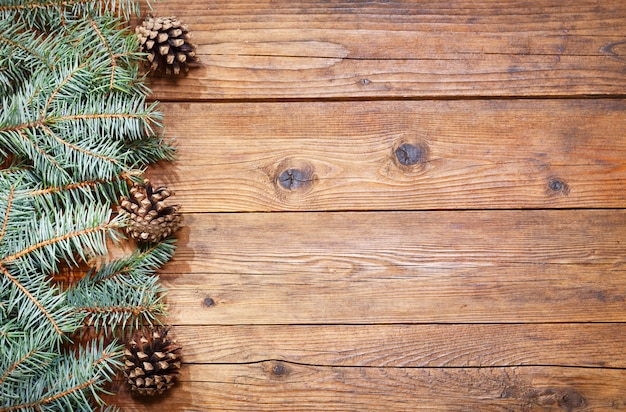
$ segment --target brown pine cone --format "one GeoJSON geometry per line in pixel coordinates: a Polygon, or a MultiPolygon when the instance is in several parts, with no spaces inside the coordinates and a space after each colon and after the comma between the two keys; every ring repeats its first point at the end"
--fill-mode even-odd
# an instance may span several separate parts
{"type": "Polygon", "coordinates": [[[135,184],[129,191],[130,196],[122,198],[120,204],[120,213],[128,215],[129,219],[128,225],[125,229],[128,235],[134,239],[141,242],[157,242],[169,236],[179,228],[183,219],[182,215],[179,211],[180,205],[168,206],[163,201],[174,193],[164,187],[153,188],[149,181],[146,179],[144,184],[135,184]]]}
{"type": "Polygon", "coordinates": [[[127,344],[124,353],[124,375],[133,393],[150,396],[161,394],[173,386],[178,375],[181,364],[180,356],[181,346],[170,340],[167,336],[169,328],[156,328],[150,330],[137,332],[127,344]]]}
{"type": "Polygon", "coordinates": [[[148,14],[142,24],[136,27],[135,31],[140,43],[141,51],[147,53],[147,58],[150,64],[150,70],[154,72],[164,73],[168,75],[177,75],[181,73],[186,74],[189,70],[189,65],[198,61],[196,54],[195,47],[190,41],[190,35],[186,26],[174,17],[154,17],[148,14]]]}

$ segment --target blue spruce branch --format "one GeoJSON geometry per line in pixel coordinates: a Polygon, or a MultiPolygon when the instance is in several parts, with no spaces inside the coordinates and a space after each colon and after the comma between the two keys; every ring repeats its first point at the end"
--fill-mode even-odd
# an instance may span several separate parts
{"type": "Polygon", "coordinates": [[[116,411],[114,407],[104,405],[100,395],[121,366],[121,346],[108,338],[147,324],[158,323],[165,314],[164,292],[155,272],[174,255],[174,239],[139,246],[130,255],[104,263],[109,243],[121,241],[127,217],[114,212],[120,198],[128,195],[130,184],[143,182],[142,171],[153,162],[175,158],[171,142],[162,135],[161,116],[156,103],[147,103],[149,91],[139,70],[138,41],[128,29],[121,29],[131,14],[139,12],[137,0],[0,0],[0,349],[0,411],[116,411]],[[65,267],[80,272],[86,264],[89,268],[79,282],[62,286],[56,278],[65,267]],[[108,340],[95,336],[79,343],[71,341],[90,326],[104,333],[108,340]]]}

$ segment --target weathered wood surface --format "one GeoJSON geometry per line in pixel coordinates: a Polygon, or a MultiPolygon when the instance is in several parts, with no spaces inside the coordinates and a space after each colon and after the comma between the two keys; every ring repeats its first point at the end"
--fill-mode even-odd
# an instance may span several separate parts
{"type": "Polygon", "coordinates": [[[522,2],[511,0],[426,2],[422,1],[303,1],[283,0],[264,2],[168,0],[154,4],[156,14],[165,15],[175,14],[187,24],[193,33],[202,65],[187,77],[177,81],[157,79],[151,82],[157,99],[170,100],[300,98],[515,96],[623,95],[626,87],[626,39],[623,29],[626,25],[626,3],[618,0],[602,2],[591,0],[534,0],[522,2]]]}
{"type": "Polygon", "coordinates": [[[577,323],[549,324],[519,324],[392,324],[374,325],[368,324],[350,325],[220,325],[191,327],[181,324],[174,326],[171,332],[185,348],[185,362],[191,364],[243,364],[276,361],[307,365],[353,367],[408,368],[449,368],[525,366],[537,365],[600,368],[626,368],[626,325],[622,323],[583,324],[577,323]]]}
{"type": "Polygon", "coordinates": [[[261,214],[195,214],[188,217],[174,263],[166,267],[162,275],[169,290],[168,297],[172,304],[170,322],[177,324],[228,324],[234,322],[245,324],[459,322],[485,323],[504,322],[626,321],[626,266],[623,261],[626,242],[626,210],[579,211],[540,211],[293,213],[261,214]],[[204,307],[205,298],[211,298],[215,305],[204,307]]]}
{"type": "Polygon", "coordinates": [[[622,207],[626,202],[626,139],[622,138],[626,125],[626,101],[612,100],[514,100],[327,102],[240,103],[228,104],[179,103],[162,105],[168,134],[177,137],[180,159],[175,167],[153,168],[149,173],[155,180],[176,188],[178,198],[188,212],[295,210],[377,210],[622,207]]]}
{"type": "Polygon", "coordinates": [[[174,189],[186,215],[175,258],[160,273],[169,293],[171,334],[184,345],[184,365],[179,386],[161,400],[133,399],[119,380],[110,399],[130,411],[284,410],[373,411],[453,410],[504,411],[551,410],[576,411],[626,410],[626,100],[626,3],[619,1],[504,0],[435,2],[409,1],[168,1],[155,3],[156,15],[178,15],[192,30],[202,64],[183,79],[152,78],[155,98],[162,100],[167,135],[178,138],[179,161],[149,170],[150,179],[174,189]]]}
{"type": "MultiPolygon", "coordinates": [[[[369,367],[350,368],[292,364],[270,361],[243,365],[191,365],[183,370],[180,386],[158,402],[134,402],[133,411],[163,410],[199,411],[216,410],[285,411],[353,411],[357,410],[378,411],[444,410],[449,411],[515,411],[548,410],[579,411],[618,410],[626,407],[624,396],[625,370],[551,367],[479,368],[391,368],[369,367]]],[[[130,397],[124,388],[120,388],[118,402],[128,401],[130,397]]]]}

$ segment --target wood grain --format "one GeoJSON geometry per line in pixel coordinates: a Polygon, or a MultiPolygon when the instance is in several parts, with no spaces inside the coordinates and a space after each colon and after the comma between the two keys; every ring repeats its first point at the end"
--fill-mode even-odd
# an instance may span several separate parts
{"type": "Polygon", "coordinates": [[[489,100],[466,101],[372,102],[192,104],[163,104],[168,135],[178,138],[179,161],[149,170],[152,181],[164,183],[177,192],[176,200],[183,204],[185,212],[304,210],[377,210],[621,207],[626,206],[626,141],[624,137],[626,100],[489,100]],[[396,153],[407,143],[416,149],[411,165],[402,164],[396,153]]]}
{"type": "Polygon", "coordinates": [[[177,0],[154,3],[155,15],[175,14],[187,24],[193,34],[202,64],[185,78],[174,81],[164,78],[152,78],[151,83],[155,98],[162,100],[236,99],[394,97],[524,96],[623,95],[625,86],[626,42],[622,28],[626,25],[626,6],[620,1],[538,0],[521,3],[511,0],[432,2],[392,1],[370,2],[349,1],[341,2],[280,0],[271,2],[216,1],[209,4],[177,0]]]}
{"type": "Polygon", "coordinates": [[[192,364],[238,364],[274,361],[323,366],[366,367],[502,367],[527,365],[610,368],[626,368],[626,325],[622,323],[578,324],[469,324],[323,325],[278,325],[172,326],[170,333],[184,348],[184,362],[192,364]]]}
{"type": "Polygon", "coordinates": [[[186,226],[180,233],[181,243],[175,257],[162,274],[172,304],[169,321],[176,324],[241,324],[451,322],[625,322],[624,304],[626,283],[623,247],[626,242],[626,210],[562,211],[395,212],[232,214],[195,214],[187,217],[186,226]],[[214,303],[206,306],[207,297],[214,303]]]}
{"type": "Polygon", "coordinates": [[[466,411],[471,410],[498,411],[563,410],[569,411],[618,410],[626,407],[623,393],[626,371],[606,369],[542,367],[491,368],[354,368],[309,366],[279,362],[263,362],[246,365],[190,365],[184,367],[179,386],[157,402],[135,402],[129,405],[129,397],[124,388],[116,388],[120,394],[114,399],[130,411],[167,410],[202,411],[212,410],[289,411],[361,411],[398,411],[427,410],[466,411]]]}
{"type": "Polygon", "coordinates": [[[175,257],[159,273],[166,288],[173,336],[184,346],[181,382],[162,399],[133,399],[120,379],[114,383],[109,400],[129,411],[416,411],[585,411],[626,410],[626,257],[626,115],[626,3],[616,0],[555,0],[353,1],[349,0],[197,1],[170,0],[155,3],[154,15],[178,15],[191,29],[202,64],[178,80],[151,76],[152,98],[162,100],[167,136],[177,137],[178,161],[149,169],[150,180],[173,188],[186,216],[175,257]]]}

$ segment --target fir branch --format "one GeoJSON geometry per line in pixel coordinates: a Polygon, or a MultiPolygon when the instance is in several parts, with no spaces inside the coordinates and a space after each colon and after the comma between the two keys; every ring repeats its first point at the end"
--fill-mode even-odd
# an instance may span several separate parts
{"type": "Polygon", "coordinates": [[[40,0],[25,2],[21,0],[2,0],[0,7],[0,17],[14,19],[20,22],[25,22],[28,26],[41,30],[51,30],[63,26],[76,19],[87,16],[98,16],[106,14],[121,16],[127,21],[133,13],[139,16],[139,2],[135,0],[40,0]]]}
{"type": "Polygon", "coordinates": [[[172,142],[161,137],[151,136],[147,136],[136,141],[128,141],[125,146],[129,152],[129,161],[137,167],[141,167],[162,160],[171,161],[176,159],[176,150],[172,144],[172,142]]]}
{"type": "Polygon", "coordinates": [[[157,243],[152,243],[138,246],[129,256],[109,262],[98,269],[90,271],[75,287],[88,287],[102,282],[108,280],[113,280],[127,284],[143,284],[144,280],[144,276],[155,274],[157,270],[170,260],[174,253],[175,247],[175,239],[171,238],[157,243]],[[134,277],[138,277],[138,282],[134,281],[134,277]]]}
{"type": "Polygon", "coordinates": [[[140,247],[127,257],[115,260],[103,266],[97,270],[93,270],[67,291],[67,300],[76,312],[84,316],[86,324],[107,330],[116,330],[119,326],[123,329],[130,323],[136,328],[142,323],[153,324],[157,317],[165,315],[165,306],[162,301],[165,290],[159,284],[159,279],[153,275],[157,269],[170,259],[174,251],[174,238],[159,243],[140,247]]]}
{"type": "Polygon", "coordinates": [[[6,412],[20,410],[71,410],[90,411],[94,410],[88,398],[93,397],[97,403],[102,403],[96,392],[102,391],[101,386],[102,382],[110,381],[114,374],[114,370],[121,366],[120,358],[121,354],[120,348],[114,343],[105,348],[101,340],[81,349],[78,354],[67,352],[55,362],[49,364],[44,375],[40,377],[33,377],[25,382],[29,387],[25,393],[19,393],[19,387],[15,388],[18,396],[18,402],[12,402],[7,398],[0,399],[0,412],[6,412]]]}
{"type": "Polygon", "coordinates": [[[20,368],[20,366],[24,364],[30,360],[36,353],[36,349],[33,349],[17,361],[11,365],[9,367],[5,372],[4,375],[0,376],[0,385],[1,387],[4,382],[15,370],[20,368]]]}
{"type": "Polygon", "coordinates": [[[0,219],[2,215],[2,209],[8,206],[2,202],[9,198],[10,191],[17,191],[16,187],[20,186],[19,197],[20,203],[29,210],[50,214],[52,209],[67,210],[78,204],[95,206],[117,204],[120,197],[128,194],[129,185],[141,178],[142,170],[131,170],[127,172],[123,172],[108,179],[85,180],[80,182],[61,186],[44,185],[41,180],[30,168],[18,165],[10,170],[0,171],[0,219]]]}
{"type": "Polygon", "coordinates": [[[94,227],[89,227],[53,237],[40,242],[21,250],[14,254],[3,257],[0,261],[0,268],[4,269],[4,265],[27,255],[35,253],[39,250],[47,248],[52,245],[59,243],[66,243],[74,238],[85,237],[98,233],[109,232],[113,229],[116,229],[120,227],[118,222],[114,221],[109,223],[101,224],[94,227]]]}
{"type": "Polygon", "coordinates": [[[9,378],[11,374],[23,367],[26,363],[32,362],[32,358],[34,358],[37,354],[37,349],[33,348],[26,354],[7,368],[5,372],[0,378],[0,388],[4,382],[9,378]]]}
{"type": "Polygon", "coordinates": [[[22,341],[20,345],[4,345],[3,357],[0,361],[0,394],[0,398],[9,396],[3,389],[8,386],[18,384],[25,379],[31,378],[35,376],[40,366],[45,365],[49,365],[56,355],[52,352],[41,349],[48,346],[47,337],[38,334],[34,332],[14,334],[12,342],[17,338],[22,341]]]}
{"type": "MultiPolygon", "coordinates": [[[[0,6],[0,11],[10,11],[23,12],[27,10],[47,10],[54,7],[64,7],[71,2],[67,1],[54,1],[50,0],[43,2],[24,2],[16,1],[12,5],[10,1],[9,4],[0,6]]],[[[74,0],[70,3],[76,3],[80,2],[85,3],[92,1],[90,0],[74,0]]]]}
{"type": "Polygon", "coordinates": [[[132,50],[137,40],[128,41],[132,36],[111,35],[116,20],[91,18],[89,25],[78,26],[73,36],[80,36],[78,51],[59,61],[54,72],[44,71],[34,76],[29,83],[8,102],[1,104],[7,108],[0,116],[0,146],[8,150],[16,150],[21,157],[32,159],[34,167],[49,184],[58,186],[82,180],[107,179],[112,175],[122,172],[129,156],[132,168],[172,157],[172,149],[162,142],[151,144],[145,137],[154,134],[153,127],[159,127],[160,114],[155,110],[155,103],[145,107],[145,87],[135,87],[144,83],[137,81],[136,66],[130,64],[137,54],[132,50]],[[116,62],[125,58],[132,59],[122,64],[115,63],[114,71],[109,70],[109,79],[107,90],[102,90],[98,80],[102,75],[100,67],[110,68],[110,61],[104,62],[99,57],[112,58],[99,47],[100,53],[94,53],[86,29],[94,36],[91,26],[97,24],[101,29],[96,37],[98,41],[107,34],[107,44],[116,62]],[[111,139],[118,141],[146,140],[147,145],[117,146],[111,145],[111,139]],[[113,164],[114,168],[92,163],[94,158],[113,164]],[[123,92],[111,93],[111,78],[116,89],[123,92]],[[71,159],[71,167],[64,159],[71,159]],[[128,96],[129,91],[134,91],[134,96],[128,96]],[[129,71],[122,66],[135,68],[129,71]],[[77,157],[75,151],[84,155],[77,157]],[[72,173],[68,175],[68,168],[72,169],[72,173]],[[90,147],[83,146],[87,141],[90,147]],[[99,91],[106,92],[104,97],[99,91]]]}
{"type": "Polygon", "coordinates": [[[49,184],[58,186],[82,180],[106,179],[128,170],[125,165],[140,166],[171,157],[172,150],[167,143],[146,136],[158,122],[160,115],[153,104],[146,108],[143,97],[130,98],[117,94],[110,94],[106,99],[90,96],[85,100],[76,101],[74,96],[63,90],[67,88],[74,89],[72,80],[81,70],[69,68],[70,73],[62,79],[57,79],[57,86],[50,88],[51,76],[45,75],[39,76],[32,81],[42,86],[24,90],[16,96],[5,114],[0,114],[0,146],[17,152],[20,156],[32,159],[34,167],[49,184]],[[139,140],[143,143],[128,147],[128,143],[121,145],[114,142],[125,142],[139,140]],[[127,156],[133,156],[129,162],[127,156]]]}
{"type": "Polygon", "coordinates": [[[56,333],[61,336],[63,335],[63,332],[58,324],[50,313],[46,309],[39,300],[34,297],[9,271],[3,264],[0,264],[0,272],[14,284],[23,294],[25,296],[34,303],[34,304],[39,310],[48,320],[53,327],[56,333]]]}
{"type": "MultiPolygon", "coordinates": [[[[66,209],[70,205],[82,204],[86,205],[107,204],[116,204],[121,196],[128,194],[128,184],[142,174],[141,170],[133,170],[116,175],[109,179],[102,179],[86,180],[76,183],[60,186],[43,185],[40,178],[28,167],[23,165],[16,165],[10,169],[0,170],[0,186],[6,185],[11,187],[3,192],[7,194],[7,199],[13,199],[16,185],[20,186],[20,198],[22,202],[28,202],[33,211],[49,210],[53,208],[66,209]]],[[[0,207],[5,207],[0,199],[0,207]]],[[[2,238],[0,236],[0,245],[2,238]]]]}
{"type": "Polygon", "coordinates": [[[68,100],[59,103],[55,111],[62,114],[51,113],[45,118],[45,123],[51,126],[57,126],[65,121],[76,128],[72,131],[89,131],[93,134],[100,133],[100,138],[105,137],[109,140],[136,140],[156,133],[152,127],[161,128],[160,122],[162,115],[157,110],[157,104],[146,105],[144,96],[129,97],[124,93],[117,93],[102,95],[92,93],[88,96],[80,100],[68,100]]]}
{"type": "MultiPolygon", "coordinates": [[[[6,133],[18,131],[16,132],[22,132],[25,130],[36,127],[40,126],[42,123],[41,119],[36,121],[31,122],[27,122],[20,124],[9,125],[1,127],[0,128],[0,132],[4,132],[6,133]]],[[[28,138],[25,139],[28,140],[28,138]]]]}
{"type": "MultiPolygon", "coordinates": [[[[51,205],[39,204],[38,209],[34,209],[33,197],[21,191],[13,200],[11,217],[3,240],[0,244],[0,264],[7,266],[11,265],[26,271],[36,272],[42,270],[49,273],[56,273],[58,261],[62,259],[71,264],[75,264],[75,254],[86,262],[95,256],[107,254],[106,238],[117,240],[121,236],[117,230],[123,225],[121,216],[111,219],[110,205],[106,204],[94,203],[88,207],[77,205],[67,201],[61,203],[62,209],[51,205]]],[[[0,208],[4,206],[0,201],[0,208]]]]}
{"type": "Polygon", "coordinates": [[[45,126],[43,128],[44,132],[54,139],[62,145],[70,149],[88,156],[98,159],[103,160],[107,162],[115,164],[116,166],[120,166],[120,162],[117,160],[111,157],[83,148],[64,139],[57,134],[52,131],[49,127],[45,126]]]}
{"type": "Polygon", "coordinates": [[[39,401],[31,402],[30,404],[22,405],[16,405],[13,409],[25,409],[41,405],[46,405],[65,397],[66,397],[76,392],[92,386],[99,381],[99,377],[95,377],[72,387],[67,389],[63,392],[58,393],[54,395],[43,399],[39,401]]]}
{"type": "MultiPolygon", "coordinates": [[[[137,11],[137,0],[0,0],[0,193],[0,346],[3,350],[0,360],[0,411],[27,410],[58,410],[91,411],[101,402],[98,393],[120,365],[118,348],[92,344],[73,352],[60,353],[61,343],[86,324],[113,329],[124,326],[156,321],[165,313],[164,290],[154,272],[173,256],[173,241],[141,248],[128,257],[92,270],[76,284],[65,290],[51,280],[62,260],[72,267],[107,253],[107,239],[119,239],[124,217],[112,215],[112,207],[128,189],[128,182],[141,180],[142,167],[156,161],[173,158],[174,148],[159,132],[161,115],[155,104],[145,102],[149,92],[138,68],[137,38],[128,31],[119,29],[131,11],[137,11]]],[[[103,411],[114,412],[116,408],[102,406],[103,411]]]]}
{"type": "Polygon", "coordinates": [[[114,176],[110,179],[103,179],[87,180],[63,186],[50,186],[42,187],[38,184],[33,184],[33,189],[28,194],[39,208],[45,208],[51,205],[54,207],[65,208],[67,204],[87,204],[104,203],[117,204],[120,196],[125,196],[128,192],[128,186],[127,182],[131,181],[134,174],[132,171],[130,173],[124,172],[114,176]]]}
{"type": "MultiPolygon", "coordinates": [[[[130,120],[143,119],[146,117],[141,113],[93,113],[95,114],[87,113],[82,113],[80,114],[75,114],[53,117],[47,119],[45,123],[50,124],[67,121],[86,120],[106,120],[117,119],[130,120]]],[[[42,124],[42,122],[36,122],[29,126],[38,126],[42,124]]]]}
{"type": "Polygon", "coordinates": [[[65,70],[59,70],[60,78],[55,88],[51,91],[50,95],[43,108],[40,115],[40,119],[45,119],[50,106],[58,96],[65,97],[68,95],[62,95],[62,92],[66,86],[73,95],[88,91],[84,87],[90,83],[88,77],[91,74],[85,70],[87,63],[78,64],[78,62],[71,62],[62,68],[65,70]]]}
{"type": "MultiPolygon", "coordinates": [[[[42,366],[47,367],[52,362],[55,357],[55,353],[41,349],[49,346],[48,337],[39,334],[34,331],[26,333],[13,331],[10,342],[3,342],[3,355],[0,361],[0,399],[10,398],[13,386],[18,385],[25,380],[35,377],[42,366]],[[17,340],[21,344],[14,344],[17,340]]],[[[3,336],[8,337],[9,333],[5,332],[3,336]]]]}
{"type": "Polygon", "coordinates": [[[38,330],[39,333],[43,333],[47,330],[55,334],[53,336],[57,342],[68,332],[73,332],[76,328],[78,319],[68,318],[69,310],[61,306],[62,301],[59,297],[58,292],[55,288],[50,287],[45,290],[46,284],[40,280],[33,279],[39,286],[33,294],[23,280],[18,279],[18,276],[12,274],[4,265],[0,265],[0,273],[2,273],[4,279],[8,279],[19,294],[13,292],[13,304],[18,305],[22,308],[18,314],[16,320],[24,326],[24,330],[38,330]],[[41,313],[45,318],[47,323],[41,324],[38,313],[41,313]],[[28,306],[35,307],[37,312],[32,311],[28,306]]]}
{"type": "Polygon", "coordinates": [[[143,82],[138,74],[139,61],[144,57],[139,51],[138,39],[126,29],[122,30],[119,29],[121,22],[117,19],[102,17],[89,17],[85,22],[77,25],[75,35],[78,48],[91,51],[91,67],[107,81],[95,89],[106,94],[114,91],[120,91],[130,95],[147,95],[149,91],[143,82]]]}
{"type": "Polygon", "coordinates": [[[15,59],[24,64],[32,60],[31,57],[36,61],[40,63],[49,70],[53,70],[54,64],[47,55],[49,54],[51,45],[45,41],[40,41],[36,34],[25,30],[24,25],[15,25],[9,20],[4,20],[0,22],[0,45],[6,46],[11,53],[6,55],[7,58],[15,59]]]}
{"type": "Polygon", "coordinates": [[[117,66],[117,62],[119,55],[114,53],[111,46],[103,34],[98,25],[93,18],[88,18],[89,24],[98,37],[105,50],[108,55],[110,64],[110,72],[111,70],[109,85],[109,91],[114,90],[115,80],[115,74],[117,66]]]}
{"type": "Polygon", "coordinates": [[[94,326],[98,329],[101,328],[115,330],[119,327],[123,329],[131,322],[136,329],[140,324],[147,323],[152,325],[158,316],[162,316],[166,314],[165,307],[161,302],[145,305],[136,305],[134,306],[126,304],[117,306],[95,306],[91,304],[87,306],[75,308],[76,312],[85,317],[85,323],[89,326],[94,326]]]}
{"type": "MultiPolygon", "coordinates": [[[[66,192],[77,190],[89,189],[93,189],[98,186],[103,184],[107,184],[116,181],[126,181],[128,178],[128,173],[124,172],[108,180],[103,179],[99,179],[88,181],[82,181],[78,183],[75,183],[64,186],[51,186],[44,189],[40,189],[34,190],[28,193],[29,195],[34,196],[43,196],[57,193],[66,192]]],[[[1,235],[0,238],[1,241],[1,235]]]]}
{"type": "Polygon", "coordinates": [[[147,323],[152,324],[158,317],[166,314],[165,306],[163,300],[165,290],[159,284],[158,277],[134,274],[127,277],[135,278],[135,282],[118,282],[117,279],[102,280],[96,284],[89,282],[81,282],[67,292],[67,301],[69,305],[73,306],[75,311],[83,317],[86,325],[93,326],[98,330],[102,328],[106,331],[115,331],[119,328],[123,329],[130,324],[137,328],[140,324],[147,323]]]}
{"type": "Polygon", "coordinates": [[[24,25],[14,23],[10,20],[0,20],[0,95],[14,91],[16,86],[26,81],[31,75],[39,70],[53,70],[56,60],[61,56],[65,55],[69,50],[62,41],[57,41],[59,36],[44,37],[37,33],[27,30],[24,25]]]}
{"type": "Polygon", "coordinates": [[[0,174],[4,177],[10,176],[13,175],[20,175],[24,172],[30,170],[30,167],[26,165],[22,164],[21,165],[8,167],[8,168],[0,170],[0,174]]]}
{"type": "MultiPolygon", "coordinates": [[[[23,130],[18,130],[17,135],[22,139],[11,139],[17,134],[5,134],[8,138],[6,143],[15,143],[14,149],[18,154],[22,154],[33,160],[33,164],[40,172],[45,181],[53,184],[70,180],[70,176],[67,172],[56,159],[44,150],[41,146],[37,144],[32,135],[30,136],[23,130]]],[[[2,136],[0,133],[0,143],[2,136]]]]}

